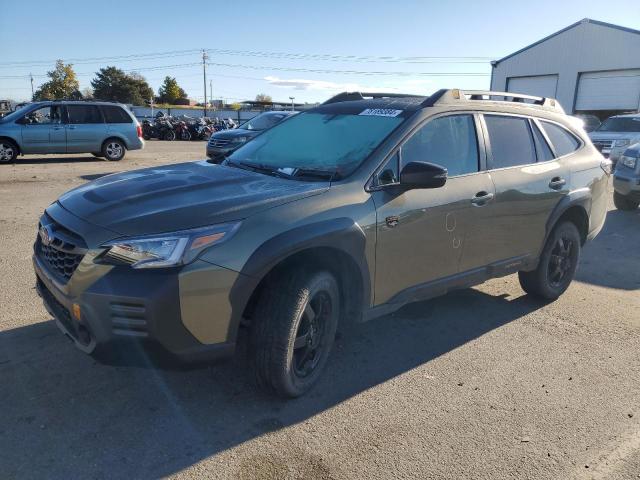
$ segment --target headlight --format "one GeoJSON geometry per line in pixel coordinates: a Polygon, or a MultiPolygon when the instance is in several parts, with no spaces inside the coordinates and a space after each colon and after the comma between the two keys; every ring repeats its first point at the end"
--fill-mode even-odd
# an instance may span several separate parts
{"type": "Polygon", "coordinates": [[[232,143],[244,143],[248,141],[248,137],[244,136],[239,136],[241,137],[233,137],[231,140],[232,143]]]}
{"type": "Polygon", "coordinates": [[[624,155],[620,158],[619,163],[620,163],[631,169],[635,169],[637,159],[634,157],[624,155]]]}
{"type": "Polygon", "coordinates": [[[630,140],[628,139],[616,139],[618,140],[614,140],[612,146],[615,147],[621,147],[626,146],[630,144],[630,140]]]}
{"type": "Polygon", "coordinates": [[[205,249],[228,240],[238,229],[241,222],[237,222],[159,235],[120,239],[103,244],[102,247],[108,250],[99,258],[109,263],[127,264],[134,268],[149,268],[170,267],[190,263],[205,249]]]}

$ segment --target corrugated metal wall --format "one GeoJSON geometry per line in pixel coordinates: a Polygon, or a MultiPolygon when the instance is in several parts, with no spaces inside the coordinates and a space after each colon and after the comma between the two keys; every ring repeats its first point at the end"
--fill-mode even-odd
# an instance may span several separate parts
{"type": "Polygon", "coordinates": [[[573,111],[579,73],[609,70],[632,69],[640,68],[640,34],[630,32],[589,22],[584,20],[580,24],[500,62],[493,70],[491,90],[505,91],[507,87],[508,78],[539,75],[558,75],[557,98],[568,113],[573,111]]]}

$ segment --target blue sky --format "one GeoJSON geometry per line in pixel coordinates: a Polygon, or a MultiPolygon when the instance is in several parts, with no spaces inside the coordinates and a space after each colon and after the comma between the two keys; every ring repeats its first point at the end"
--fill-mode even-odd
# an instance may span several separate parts
{"type": "Polygon", "coordinates": [[[82,88],[89,86],[96,70],[107,65],[115,65],[126,70],[138,70],[156,90],[165,75],[175,76],[190,97],[201,100],[203,95],[201,55],[197,50],[210,48],[208,74],[213,83],[214,98],[250,99],[261,91],[283,101],[293,95],[300,102],[321,101],[340,90],[377,89],[427,94],[441,87],[488,88],[490,68],[488,61],[508,54],[585,17],[640,29],[640,4],[639,0],[577,1],[551,0],[521,1],[373,1],[325,0],[321,2],[245,0],[182,2],[158,0],[152,1],[101,1],[1,0],[0,57],[0,98],[27,99],[30,95],[29,72],[34,74],[36,87],[47,79],[43,77],[57,58],[73,61],[82,88]]]}

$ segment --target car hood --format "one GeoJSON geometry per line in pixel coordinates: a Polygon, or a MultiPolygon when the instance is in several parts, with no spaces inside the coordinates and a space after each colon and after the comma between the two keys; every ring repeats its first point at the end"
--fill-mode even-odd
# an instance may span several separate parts
{"type": "Polygon", "coordinates": [[[212,164],[202,161],[155,167],[108,175],[63,194],[58,200],[59,204],[69,212],[91,223],[123,235],[139,235],[175,231],[220,223],[245,218],[260,211],[326,191],[329,187],[329,182],[306,182],[273,177],[236,168],[212,164]]]}
{"type": "Polygon", "coordinates": [[[593,131],[588,134],[592,141],[595,140],[603,140],[628,139],[640,137],[640,132],[625,132],[603,131],[593,131]]]}
{"type": "Polygon", "coordinates": [[[211,136],[212,138],[221,139],[227,139],[239,137],[253,137],[258,135],[261,131],[241,129],[232,129],[228,130],[224,130],[216,133],[211,136]]]}

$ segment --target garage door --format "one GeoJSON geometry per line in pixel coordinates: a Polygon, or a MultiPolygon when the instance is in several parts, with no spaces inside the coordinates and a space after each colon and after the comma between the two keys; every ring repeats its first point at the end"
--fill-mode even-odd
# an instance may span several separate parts
{"type": "Polygon", "coordinates": [[[615,71],[582,73],[579,79],[575,110],[585,111],[594,110],[637,110],[640,105],[640,69],[616,70],[615,71]]]}
{"type": "Polygon", "coordinates": [[[509,77],[507,84],[507,91],[512,92],[537,96],[555,98],[558,76],[556,75],[543,75],[541,76],[509,77]]]}

